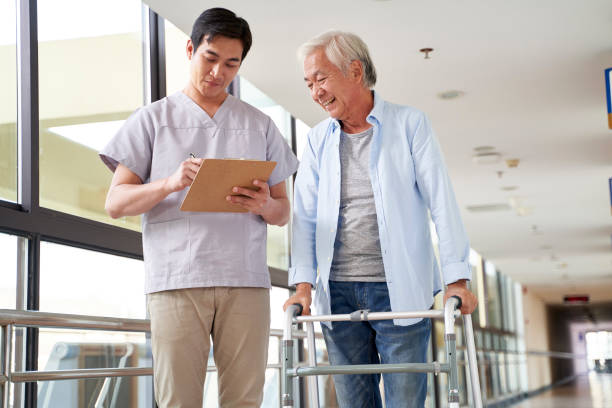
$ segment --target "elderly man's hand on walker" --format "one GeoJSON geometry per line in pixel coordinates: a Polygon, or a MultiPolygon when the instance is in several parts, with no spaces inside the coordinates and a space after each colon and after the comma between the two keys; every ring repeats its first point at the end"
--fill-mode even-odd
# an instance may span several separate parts
{"type": "Polygon", "coordinates": [[[446,302],[450,297],[455,296],[459,297],[461,300],[461,307],[460,309],[462,314],[470,314],[474,311],[476,307],[478,302],[477,298],[467,287],[467,280],[463,279],[447,285],[447,289],[444,298],[443,303],[446,304],[446,302]]]}

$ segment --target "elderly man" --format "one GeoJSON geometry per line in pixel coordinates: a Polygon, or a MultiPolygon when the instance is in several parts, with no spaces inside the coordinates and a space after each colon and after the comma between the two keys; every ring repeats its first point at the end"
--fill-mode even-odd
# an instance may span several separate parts
{"type": "MultiPolygon", "coordinates": [[[[442,156],[427,117],[417,109],[388,103],[372,90],[376,80],[376,73],[366,46],[358,36],[343,32],[327,32],[301,46],[300,55],[303,60],[304,78],[312,97],[330,116],[310,131],[295,185],[292,263],[289,274],[289,284],[297,286],[297,293],[284,304],[301,303],[307,315],[311,302],[311,288],[316,287],[315,306],[319,314],[341,314],[367,308],[372,312],[426,310],[432,306],[434,296],[442,287],[430,236],[428,209],[435,224],[439,240],[439,251],[447,297],[455,295],[462,299],[462,313],[471,313],[476,305],[476,297],[465,287],[472,274],[468,260],[469,245],[442,156]]],[[[408,319],[395,321],[337,322],[322,325],[331,364],[360,364],[424,362],[432,323],[428,319],[408,319]]],[[[378,375],[335,375],[334,379],[340,407],[382,407],[378,375]]],[[[422,407],[426,396],[426,374],[422,373],[383,374],[386,407],[422,407]]]]}

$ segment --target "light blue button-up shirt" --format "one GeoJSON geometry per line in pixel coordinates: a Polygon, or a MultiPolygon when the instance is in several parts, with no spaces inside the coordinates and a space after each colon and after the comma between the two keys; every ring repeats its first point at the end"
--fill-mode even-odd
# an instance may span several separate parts
{"type": "MultiPolygon", "coordinates": [[[[443,158],[429,121],[425,114],[415,109],[386,102],[374,92],[374,106],[366,120],[373,126],[369,170],[378,221],[380,244],[392,311],[413,311],[429,309],[433,303],[433,296],[442,289],[438,264],[435,258],[429,227],[428,208],[439,239],[439,258],[445,285],[461,279],[471,279],[471,269],[469,263],[469,244],[443,158]]],[[[295,187],[292,251],[292,265],[289,271],[289,285],[308,281],[316,288],[314,304],[317,314],[330,314],[329,279],[338,222],[341,187],[339,147],[341,129],[338,120],[330,118],[320,123],[309,132],[308,139],[298,171],[295,187]]],[[[415,324],[422,319],[394,320],[399,325],[415,324]]]]}

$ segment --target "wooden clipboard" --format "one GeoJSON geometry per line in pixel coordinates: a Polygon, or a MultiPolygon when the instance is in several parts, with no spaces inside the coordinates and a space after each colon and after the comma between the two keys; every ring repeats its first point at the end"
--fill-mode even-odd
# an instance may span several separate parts
{"type": "Polygon", "coordinates": [[[238,186],[254,190],[258,189],[251,183],[256,179],[267,182],[277,162],[272,161],[264,161],[237,159],[204,159],[180,207],[181,211],[204,212],[249,212],[238,205],[227,201],[225,196],[238,194],[232,192],[232,188],[238,186]]]}

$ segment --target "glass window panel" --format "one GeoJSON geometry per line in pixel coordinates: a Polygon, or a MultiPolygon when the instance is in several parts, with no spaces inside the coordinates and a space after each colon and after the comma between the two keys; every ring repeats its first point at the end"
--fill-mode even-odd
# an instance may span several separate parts
{"type": "Polygon", "coordinates": [[[98,157],[98,152],[114,134],[128,116],[137,108],[143,105],[143,69],[142,6],[139,0],[111,0],[100,3],[83,2],[78,0],[59,0],[54,2],[38,1],[40,128],[40,206],[137,230],[141,229],[139,217],[127,217],[114,221],[104,212],[104,201],[112,175],[98,157]]]}
{"type": "Polygon", "coordinates": [[[16,60],[16,18],[15,1],[0,1],[0,72],[3,72],[0,76],[0,194],[0,200],[17,201],[17,128],[16,124],[17,116],[17,83],[16,60]]]}
{"type": "Polygon", "coordinates": [[[307,139],[308,133],[311,128],[299,119],[296,119],[296,150],[298,159],[301,160],[304,149],[307,144],[307,139]]]}
{"type": "Polygon", "coordinates": [[[499,364],[497,358],[497,353],[489,352],[489,359],[491,363],[491,386],[490,388],[492,397],[496,398],[500,396],[500,392],[499,369],[499,364]]]}
{"type": "MultiPolygon", "coordinates": [[[[40,310],[47,312],[143,319],[146,315],[144,288],[144,266],[142,261],[41,241],[40,258],[40,310]]],[[[152,365],[150,347],[146,340],[145,333],[46,328],[41,328],[39,334],[39,369],[46,370],[121,367],[148,367],[152,365]]],[[[39,397],[53,405],[53,401],[62,401],[61,406],[70,407],[90,406],[90,402],[102,395],[110,405],[113,398],[121,400],[122,406],[136,407],[152,394],[150,380],[144,376],[119,380],[108,380],[108,386],[104,388],[104,380],[44,382],[39,387],[39,397]]]]}
{"type": "Polygon", "coordinates": [[[270,293],[271,321],[270,327],[273,329],[284,329],[285,325],[283,306],[285,302],[289,297],[289,290],[284,288],[277,287],[273,287],[270,293]]]}
{"type": "Polygon", "coordinates": [[[152,376],[142,376],[140,377],[122,377],[103,379],[48,381],[38,383],[38,405],[44,407],[79,408],[97,406],[131,408],[150,407],[154,406],[153,401],[152,376]],[[100,405],[95,404],[99,401],[100,405]]]}
{"type": "Polygon", "coordinates": [[[117,332],[92,330],[59,329],[53,328],[40,328],[39,333],[39,369],[46,371],[65,369],[84,369],[134,367],[152,367],[151,352],[144,332],[117,332]]]}
{"type": "Polygon", "coordinates": [[[144,265],[142,261],[88,250],[41,241],[40,258],[40,310],[45,312],[64,313],[142,319],[146,317],[146,305],[144,291],[144,265]]]}
{"type": "Polygon", "coordinates": [[[245,78],[242,75],[239,80],[240,84],[240,99],[257,108],[269,116],[270,116],[278,128],[289,144],[291,144],[291,115],[285,109],[270,98],[245,78]]]}
{"type": "Polygon", "coordinates": [[[0,233],[0,309],[16,309],[17,278],[18,243],[18,237],[0,233]]]}
{"type": "Polygon", "coordinates": [[[478,302],[476,309],[472,314],[473,322],[474,327],[486,327],[486,303],[484,283],[483,272],[483,266],[482,257],[477,252],[470,248],[470,255],[469,260],[472,272],[471,291],[477,296],[478,302]]]}
{"type": "MultiPolygon", "coordinates": [[[[289,145],[291,144],[291,116],[283,107],[279,105],[258,89],[251,83],[243,77],[240,77],[240,99],[257,108],[269,116],[270,116],[289,145]]],[[[272,225],[268,225],[267,257],[268,265],[281,269],[287,270],[289,266],[289,246],[288,225],[281,227],[272,225]]],[[[290,177],[287,183],[287,192],[289,197],[292,197],[291,190],[290,177]]]]}
{"type": "Polygon", "coordinates": [[[169,20],[164,21],[165,26],[166,66],[166,84],[167,96],[175,92],[182,90],[189,79],[189,61],[186,54],[186,47],[189,36],[174,25],[169,20]]]}
{"type": "Polygon", "coordinates": [[[499,378],[500,394],[503,395],[507,393],[508,391],[507,387],[506,370],[506,364],[505,353],[497,353],[498,362],[499,366],[499,378]]]}
{"type": "Polygon", "coordinates": [[[487,304],[487,313],[488,325],[497,328],[502,328],[501,305],[501,298],[499,290],[498,277],[498,273],[494,265],[490,261],[485,261],[486,288],[487,304]]]}
{"type": "Polygon", "coordinates": [[[511,283],[507,277],[501,273],[498,273],[498,277],[500,286],[500,294],[502,317],[502,325],[504,330],[509,331],[513,331],[514,326],[511,320],[513,318],[511,314],[512,310],[512,300],[509,296],[509,291],[511,283]]]}
{"type": "Polygon", "coordinates": [[[505,306],[508,310],[508,330],[512,332],[516,332],[517,328],[516,314],[516,308],[514,292],[514,283],[510,277],[507,276],[505,277],[506,281],[506,299],[508,300],[508,304],[505,306]]]}

